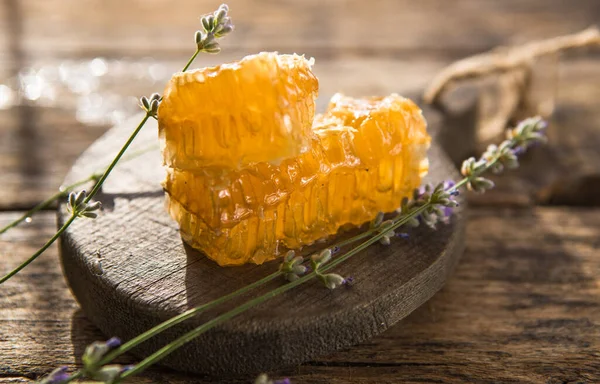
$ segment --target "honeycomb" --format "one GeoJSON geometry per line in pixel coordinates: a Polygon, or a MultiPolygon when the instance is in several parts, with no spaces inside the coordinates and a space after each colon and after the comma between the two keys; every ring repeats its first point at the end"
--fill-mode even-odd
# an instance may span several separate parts
{"type": "MultiPolygon", "coordinates": [[[[260,154],[252,143],[239,143],[227,153],[222,146],[210,154],[197,150],[193,160],[179,152],[187,145],[183,137],[203,138],[195,148],[219,147],[213,136],[201,133],[219,131],[222,120],[206,119],[190,128],[199,132],[188,132],[182,135],[183,125],[169,125],[173,121],[192,121],[196,113],[185,110],[179,104],[179,87],[198,89],[203,86],[182,84],[180,79],[169,84],[163,102],[168,101],[168,108],[159,108],[159,122],[168,174],[163,184],[166,193],[168,211],[179,224],[182,237],[191,246],[200,250],[220,265],[239,265],[251,262],[258,264],[277,258],[288,249],[296,249],[335,234],[342,227],[360,224],[371,219],[380,211],[392,211],[398,207],[402,198],[411,194],[428,170],[426,154],[430,141],[420,109],[410,100],[394,94],[386,97],[355,99],[338,94],[333,97],[326,112],[317,116],[306,105],[313,105],[316,89],[296,84],[290,87],[294,100],[304,100],[293,108],[304,109],[290,117],[292,129],[285,133],[275,125],[284,123],[285,117],[265,127],[266,132],[254,127],[260,140],[278,131],[276,142],[290,142],[276,149],[266,145],[260,154]],[[311,123],[310,130],[305,130],[303,121],[307,115],[311,123]],[[180,115],[170,116],[176,109],[180,115]],[[258,156],[261,160],[247,161],[258,156]],[[171,135],[170,130],[180,131],[171,135]]],[[[234,94],[248,91],[244,82],[225,82],[232,77],[223,77],[221,86],[234,94]]],[[[253,113],[267,115],[268,109],[260,111],[241,104],[228,110],[230,114],[253,113]]],[[[298,76],[290,75],[293,79],[281,79],[273,83],[276,88],[281,82],[296,83],[315,78],[312,74],[298,76]]],[[[271,90],[255,89],[258,98],[277,97],[289,98],[271,90]]],[[[259,75],[238,73],[236,79],[256,79],[259,75]]],[[[266,70],[257,65],[247,65],[237,70],[266,70]]],[[[260,61],[267,56],[260,54],[241,61],[260,61]]],[[[187,81],[198,82],[200,77],[190,76],[187,81]]],[[[281,58],[268,53],[269,61],[281,58]]],[[[220,100],[208,100],[218,108],[220,100]]],[[[237,130],[249,130],[245,125],[239,125],[237,130]]],[[[190,93],[185,103],[193,104],[190,93]]],[[[271,99],[266,105],[278,105],[271,99]]]]}
{"type": "Polygon", "coordinates": [[[240,168],[256,162],[276,162],[288,157],[296,156],[305,151],[310,143],[312,122],[315,111],[315,100],[318,90],[318,81],[311,70],[311,63],[299,55],[278,55],[274,53],[261,53],[256,55],[248,56],[238,62],[175,74],[167,85],[159,111],[159,135],[162,144],[163,162],[169,167],[194,170],[199,168],[214,167],[225,169],[240,168]]]}

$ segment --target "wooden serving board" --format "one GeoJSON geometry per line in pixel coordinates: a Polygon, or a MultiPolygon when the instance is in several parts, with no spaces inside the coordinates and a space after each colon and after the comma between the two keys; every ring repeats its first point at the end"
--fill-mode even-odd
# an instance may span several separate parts
{"type": "MultiPolygon", "coordinates": [[[[224,268],[182,243],[176,223],[165,212],[163,192],[160,183],[164,175],[159,154],[156,123],[152,120],[144,128],[128,153],[153,148],[142,155],[119,164],[97,197],[103,204],[103,211],[96,220],[76,220],[62,238],[61,256],[64,273],[73,292],[87,316],[109,337],[116,336],[126,340],[175,315],[231,292],[277,270],[279,262],[224,268]]],[[[414,229],[408,239],[395,238],[390,246],[374,245],[342,265],[336,272],[354,278],[354,285],[330,291],[316,281],[302,285],[263,304],[206,333],[163,360],[161,364],[180,370],[212,375],[242,375],[275,370],[302,362],[323,354],[367,340],[401,320],[426,301],[443,286],[463,251],[466,209],[461,205],[448,225],[442,225],[435,231],[425,228],[414,229]]],[[[75,164],[65,183],[83,178],[107,165],[140,120],[139,115],[121,126],[115,127],[90,147],[75,164]]],[[[252,293],[187,321],[136,348],[133,352],[140,357],[145,356],[208,319],[252,297],[285,283],[278,279],[252,293]]],[[[435,140],[429,153],[431,165],[428,181],[440,181],[460,177],[452,164],[435,140]]],[[[68,216],[65,205],[59,206],[59,223],[64,222],[68,216]]]]}

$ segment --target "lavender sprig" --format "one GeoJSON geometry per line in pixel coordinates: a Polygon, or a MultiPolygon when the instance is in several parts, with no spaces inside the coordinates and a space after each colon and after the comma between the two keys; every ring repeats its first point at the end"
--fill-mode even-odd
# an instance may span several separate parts
{"type": "MultiPolygon", "coordinates": [[[[414,191],[413,200],[404,199],[396,217],[390,220],[384,220],[384,215],[380,214],[372,221],[368,230],[349,239],[340,242],[314,255],[306,262],[292,251],[284,255],[284,260],[278,271],[241,289],[170,319],[133,339],[121,347],[108,354],[98,362],[99,365],[106,364],[116,357],[153,336],[207,309],[230,300],[271,281],[278,276],[285,276],[290,282],[250,300],[208,321],[163,347],[126,371],[119,373],[114,383],[119,382],[139,373],[198,336],[248,310],[315,278],[320,279],[328,288],[333,289],[343,284],[352,284],[353,278],[345,278],[333,273],[325,273],[372,245],[387,237],[391,240],[390,234],[403,226],[419,226],[421,222],[433,227],[441,221],[447,220],[450,210],[458,204],[455,200],[460,188],[470,184],[473,190],[473,181],[507,157],[508,149],[515,155],[522,153],[533,144],[545,141],[543,134],[546,125],[540,118],[526,119],[514,129],[509,131],[507,140],[495,149],[490,147],[479,161],[466,160],[462,171],[464,178],[457,183],[443,182],[435,186],[425,186],[414,191]],[[340,247],[368,238],[347,252],[340,255],[340,247]],[[307,262],[311,263],[312,271],[300,267],[307,262]],[[295,277],[288,277],[291,272],[295,277]]],[[[259,375],[260,383],[269,383],[268,377],[259,375]]],[[[82,375],[81,370],[74,375],[82,375]]],[[[484,184],[475,182],[479,187],[484,184]]]]}
{"type": "Polygon", "coordinates": [[[122,344],[119,338],[114,337],[104,342],[94,342],[87,347],[82,357],[82,361],[84,366],[83,371],[83,375],[104,383],[113,383],[125,372],[133,368],[133,366],[124,366],[116,364],[102,364],[103,358],[107,355],[109,351],[118,347],[122,344]]]}
{"type": "Polygon", "coordinates": [[[323,284],[323,285],[329,289],[334,289],[344,284],[345,280],[341,275],[333,273],[325,274],[321,273],[320,268],[331,260],[333,254],[331,248],[327,248],[317,253],[313,254],[310,259],[311,267],[314,272],[319,279],[323,284]]]}
{"type": "Polygon", "coordinates": [[[203,27],[203,31],[197,31],[195,35],[195,41],[199,50],[202,50],[208,53],[218,53],[221,49],[216,39],[223,37],[233,31],[234,27],[228,14],[229,10],[228,6],[226,4],[222,4],[213,14],[209,14],[201,17],[201,22],[203,27]]]}

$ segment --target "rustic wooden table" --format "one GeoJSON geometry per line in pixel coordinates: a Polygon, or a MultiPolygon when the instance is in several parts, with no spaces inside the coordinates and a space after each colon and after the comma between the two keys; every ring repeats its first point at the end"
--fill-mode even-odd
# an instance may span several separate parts
{"type": "MultiPolygon", "coordinates": [[[[499,187],[487,196],[469,196],[472,205],[467,232],[467,250],[453,277],[434,298],[402,322],[371,341],[275,374],[290,377],[293,383],[508,382],[539,383],[600,383],[600,90],[600,58],[596,50],[564,56],[559,67],[556,90],[557,108],[549,130],[550,144],[525,156],[523,168],[495,179],[499,187]]],[[[135,97],[161,90],[170,73],[183,64],[193,49],[193,32],[199,27],[197,16],[218,6],[215,1],[181,0],[174,5],[164,0],[129,1],[4,0],[0,7],[0,227],[55,191],[75,158],[110,126],[135,112],[135,97]]],[[[317,59],[315,70],[320,79],[323,101],[339,90],[353,95],[378,94],[422,89],[439,69],[456,59],[502,45],[576,32],[600,20],[600,3],[596,0],[424,1],[239,1],[229,2],[237,31],[223,42],[224,52],[218,56],[201,56],[198,65],[231,60],[261,50],[304,53],[317,59]]],[[[64,283],[55,245],[25,270],[2,286],[0,293],[0,383],[14,383],[38,378],[58,366],[78,367],[85,345],[105,337],[86,319],[64,283]]],[[[15,267],[46,241],[56,229],[55,211],[49,210],[0,237],[1,273],[15,267]]],[[[156,368],[137,379],[141,382],[211,382],[210,378],[202,379],[156,368]]]]}

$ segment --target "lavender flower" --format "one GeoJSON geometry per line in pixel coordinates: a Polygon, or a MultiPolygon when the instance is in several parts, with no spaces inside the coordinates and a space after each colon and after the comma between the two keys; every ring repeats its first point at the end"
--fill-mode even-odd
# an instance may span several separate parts
{"type": "Polygon", "coordinates": [[[117,347],[121,345],[121,341],[120,339],[116,337],[113,337],[111,338],[105,342],[105,344],[108,348],[112,349],[117,347]]]}
{"type": "Polygon", "coordinates": [[[295,253],[292,249],[285,254],[283,263],[280,266],[279,270],[283,273],[285,278],[289,281],[293,281],[297,280],[300,276],[305,274],[308,270],[306,266],[302,265],[302,262],[305,260],[300,256],[295,256],[295,253]]]}
{"type": "Polygon", "coordinates": [[[223,37],[233,31],[234,27],[230,17],[228,17],[229,8],[226,4],[222,4],[215,12],[201,17],[201,23],[204,31],[197,31],[195,35],[195,40],[198,51],[201,51],[209,53],[216,53],[220,52],[220,46],[216,39],[223,37]]]}
{"type": "Polygon", "coordinates": [[[101,359],[112,349],[118,347],[121,343],[120,339],[114,337],[105,342],[101,342],[97,341],[87,346],[82,357],[84,368],[88,373],[95,373],[99,367],[97,366],[101,359]]]}
{"type": "Polygon", "coordinates": [[[313,265],[313,270],[317,270],[319,266],[324,264],[330,261],[332,257],[332,253],[331,249],[327,248],[317,254],[313,254],[311,257],[311,261],[313,265]]]}
{"type": "Polygon", "coordinates": [[[516,168],[519,165],[517,156],[525,152],[529,147],[546,141],[544,134],[547,124],[539,116],[521,121],[515,128],[507,131],[507,139],[498,146],[491,144],[486,150],[479,160],[472,157],[464,161],[461,168],[461,172],[467,179],[467,189],[477,192],[482,193],[489,189],[495,187],[493,182],[480,175],[489,168],[495,173],[501,173],[505,168],[510,169],[516,168]]]}
{"type": "Polygon", "coordinates": [[[120,377],[120,375],[134,367],[130,365],[126,366],[115,364],[110,365],[106,365],[102,367],[90,375],[92,379],[106,383],[113,383],[116,379],[120,377]]]}
{"type": "Polygon", "coordinates": [[[330,274],[318,274],[318,276],[322,282],[327,288],[331,290],[335,289],[344,284],[346,280],[340,275],[338,274],[332,273],[328,273],[330,274]]]}
{"type": "Polygon", "coordinates": [[[69,379],[69,374],[67,373],[68,367],[64,366],[56,369],[51,372],[48,376],[41,380],[40,384],[59,384],[64,382],[69,379]]]}

